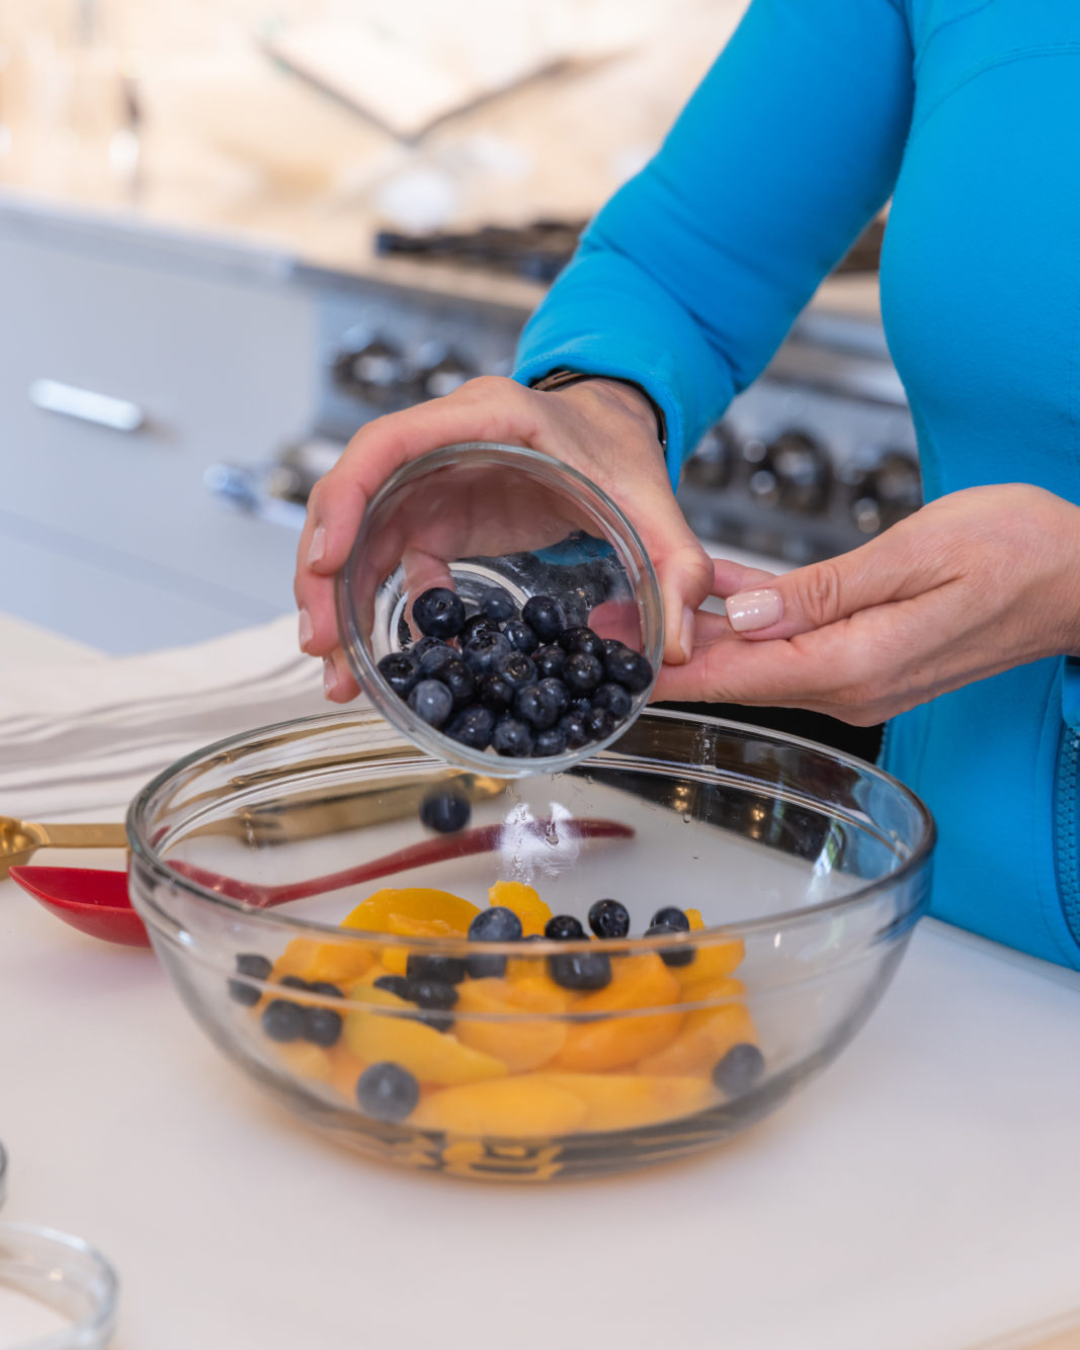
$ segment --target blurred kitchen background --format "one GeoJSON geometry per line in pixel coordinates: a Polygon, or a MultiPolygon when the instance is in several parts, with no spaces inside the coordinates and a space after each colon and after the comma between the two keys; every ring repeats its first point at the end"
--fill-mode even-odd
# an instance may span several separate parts
{"type": "MultiPolygon", "coordinates": [[[[289,611],[294,551],[307,491],[365,419],[448,391],[477,373],[509,373],[516,335],[598,205],[644,162],[737,23],[746,0],[311,0],[0,0],[0,562],[6,612],[117,654],[208,638],[289,611]]],[[[919,504],[919,478],[910,418],[881,334],[876,283],[877,222],[823,288],[766,374],[707,436],[686,471],[680,497],[693,526],[712,549],[788,566],[853,547],[919,504]]]]}

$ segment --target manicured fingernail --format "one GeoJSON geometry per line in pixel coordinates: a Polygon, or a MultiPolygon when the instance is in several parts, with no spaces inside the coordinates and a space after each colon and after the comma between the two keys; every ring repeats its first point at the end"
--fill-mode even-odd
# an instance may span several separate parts
{"type": "Polygon", "coordinates": [[[689,662],[693,655],[694,613],[689,607],[684,607],[682,621],[680,643],[685,659],[689,662]]]}
{"type": "Polygon", "coordinates": [[[326,535],[324,526],[320,525],[314,530],[309,548],[307,561],[310,567],[320,561],[324,555],[326,547],[326,535]]]}
{"type": "Polygon", "coordinates": [[[778,622],[782,616],[783,608],[780,592],[772,588],[737,593],[725,600],[725,614],[732,628],[738,632],[753,631],[768,627],[778,622]]]}
{"type": "Polygon", "coordinates": [[[324,658],[324,673],[323,677],[324,685],[324,693],[326,697],[330,697],[337,685],[337,676],[333,658],[324,658]]]}
{"type": "Polygon", "coordinates": [[[305,651],[313,636],[313,624],[309,613],[306,608],[301,608],[299,612],[298,625],[298,640],[301,651],[305,651]]]}

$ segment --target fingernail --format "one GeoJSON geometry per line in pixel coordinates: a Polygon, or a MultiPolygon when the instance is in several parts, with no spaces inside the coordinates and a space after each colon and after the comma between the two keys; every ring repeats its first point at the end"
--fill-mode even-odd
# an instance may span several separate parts
{"type": "Polygon", "coordinates": [[[738,593],[725,600],[725,614],[733,630],[739,632],[752,631],[768,627],[779,621],[783,612],[782,598],[778,590],[770,588],[738,593]]]}
{"type": "Polygon", "coordinates": [[[688,606],[683,609],[680,643],[686,661],[690,661],[693,655],[694,613],[688,606]]]}
{"type": "Polygon", "coordinates": [[[330,697],[337,685],[337,676],[333,658],[324,658],[324,673],[323,677],[324,685],[324,693],[326,697],[330,697]]]}
{"type": "Polygon", "coordinates": [[[306,608],[301,608],[299,612],[298,625],[298,640],[301,651],[305,651],[313,636],[313,624],[309,613],[306,608]]]}
{"type": "Polygon", "coordinates": [[[314,530],[309,548],[307,561],[309,566],[313,565],[321,560],[324,555],[326,547],[325,526],[320,525],[314,530]]]}

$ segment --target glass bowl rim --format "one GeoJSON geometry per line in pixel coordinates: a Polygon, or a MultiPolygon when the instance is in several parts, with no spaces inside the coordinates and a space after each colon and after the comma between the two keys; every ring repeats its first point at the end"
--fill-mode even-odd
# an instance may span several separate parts
{"type": "MultiPolygon", "coordinates": [[[[96,1276],[104,1282],[101,1293],[85,1316],[67,1327],[37,1339],[21,1343],[16,1350],[67,1350],[71,1346],[81,1346],[89,1336],[100,1336],[110,1331],[116,1315],[119,1292],[119,1278],[113,1265],[97,1247],[80,1237],[41,1225],[3,1220],[0,1224],[0,1240],[9,1233],[13,1238],[27,1237],[39,1240],[51,1246],[89,1258],[96,1276]]],[[[70,1275],[65,1275],[65,1282],[73,1284],[70,1275]]]]}
{"type": "MultiPolygon", "coordinates": [[[[532,466],[540,476],[562,487],[562,478],[578,488],[586,501],[591,494],[618,520],[636,557],[648,597],[636,600],[639,612],[646,612],[650,603],[659,620],[650,650],[645,651],[654,671],[648,688],[633,695],[639,714],[644,710],[659,675],[664,643],[663,600],[651,559],[637,529],[610,495],[577,469],[539,450],[495,441],[460,441],[437,447],[400,466],[379,488],[365,509],[365,518],[392,493],[407,483],[441,467],[458,467],[454,455],[463,450],[484,452],[475,463],[521,462],[532,466]]],[[[625,720],[605,739],[559,755],[515,760],[460,746],[453,752],[439,750],[446,738],[438,729],[427,727],[385,684],[354,623],[351,596],[350,567],[363,534],[363,520],[345,563],[335,575],[335,607],[339,634],[346,633],[349,641],[341,643],[352,674],[370,698],[374,689],[387,708],[402,706],[401,721],[387,715],[387,720],[422,749],[453,766],[491,773],[493,765],[502,765],[503,772],[492,775],[509,779],[537,776],[567,768],[614,744],[629,725],[625,720]]]]}
{"type": "MultiPolygon", "coordinates": [[[[306,727],[367,720],[389,725],[374,708],[361,708],[298,718],[232,735],[188,753],[161,771],[142,788],[129,805],[125,823],[131,853],[152,873],[154,880],[231,915],[260,921],[296,936],[308,935],[325,940],[331,934],[338,941],[406,947],[421,953],[458,955],[469,947],[466,938],[416,937],[345,928],[229,899],[172,869],[162,860],[143,828],[142,819],[155,795],[175,776],[213,755],[255,742],[271,732],[278,735],[306,727]]],[[[921,839],[896,869],[843,895],[795,910],[660,936],[613,940],[609,950],[634,955],[680,946],[695,948],[780,928],[786,931],[829,914],[838,915],[860,908],[885,889],[904,883],[931,859],[937,840],[937,824],[922,799],[892,774],[853,755],[792,734],[731,720],[646,706],[640,716],[716,728],[728,733],[752,734],[778,744],[809,749],[887,784],[914,807],[922,828],[921,839]]],[[[557,953],[572,954],[597,950],[593,939],[560,942],[547,940],[528,943],[528,955],[540,957],[557,953]]],[[[493,955],[523,956],[520,943],[484,943],[484,952],[493,955]]],[[[147,910],[157,910],[151,898],[139,901],[147,910]]],[[[398,727],[391,728],[406,745],[410,744],[398,727]]],[[[436,767],[443,761],[429,757],[436,767]]]]}

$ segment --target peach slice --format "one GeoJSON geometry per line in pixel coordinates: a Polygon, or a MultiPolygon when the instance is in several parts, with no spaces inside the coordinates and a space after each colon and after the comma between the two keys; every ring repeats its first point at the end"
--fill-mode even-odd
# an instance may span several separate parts
{"type": "Polygon", "coordinates": [[[547,1137],[572,1133],[579,1128],[586,1115],[586,1105],[580,1098],[559,1086],[530,1077],[517,1077],[450,1088],[432,1094],[417,1107],[409,1121],[418,1128],[472,1136],[511,1138],[547,1137]]]}
{"type": "Polygon", "coordinates": [[[535,1080],[563,1089],[582,1100],[587,1108],[585,1118],[578,1128],[584,1131],[612,1131],[637,1128],[694,1114],[707,1106],[714,1095],[708,1080],[700,1077],[649,1076],[634,1074],[580,1074],[553,1072],[535,1075],[535,1080]]]}
{"type": "Polygon", "coordinates": [[[612,982],[604,989],[578,999],[572,1006],[572,1013],[633,1013],[640,1008],[640,1016],[626,1015],[575,1023],[570,1028],[565,1045],[554,1062],[558,1068],[578,1072],[604,1072],[624,1067],[645,1056],[657,1053],[676,1036],[683,1022],[683,1013],[675,1011],[667,1013],[652,1011],[677,1003],[681,997],[680,985],[655,952],[640,956],[618,958],[612,962],[612,982]]]}
{"type": "Polygon", "coordinates": [[[460,1014],[455,1025],[456,1036],[464,1044],[500,1059],[513,1074],[538,1068],[555,1057],[566,1042],[570,1025],[563,1020],[522,1018],[524,1012],[564,1014],[570,1003],[569,995],[545,977],[534,976],[512,980],[492,978],[467,981],[460,986],[455,1012],[460,1014]],[[513,1016],[507,1021],[473,1020],[468,1014],[500,1014],[513,1016]]]}
{"type": "Polygon", "coordinates": [[[390,931],[390,915],[397,915],[406,918],[430,922],[443,921],[453,933],[464,936],[473,917],[480,912],[478,907],[470,902],[449,892],[428,888],[385,888],[376,892],[352,910],[341,923],[340,927],[380,932],[390,931]]]}
{"type": "Polygon", "coordinates": [[[708,1073],[719,1060],[735,1045],[742,1042],[757,1043],[757,1034],[751,1016],[743,1004],[733,1003],[718,1008],[698,1010],[687,1014],[684,1027],[667,1046],[642,1057],[638,1065],[643,1074],[683,1076],[708,1073]]]}
{"type": "MultiPolygon", "coordinates": [[[[407,1069],[422,1083],[452,1086],[505,1076],[508,1070],[502,1061],[461,1043],[453,1034],[440,1032],[412,1018],[365,1010],[356,1010],[345,1016],[344,1035],[347,1046],[358,1058],[368,1064],[392,1060],[407,1069]]],[[[365,1001],[376,1006],[414,1011],[413,1005],[385,991],[373,987],[365,992],[365,1001]]]]}
{"type": "Polygon", "coordinates": [[[539,896],[534,888],[521,882],[509,881],[497,881],[489,890],[490,905],[508,908],[516,914],[522,922],[524,936],[543,935],[545,926],[552,916],[552,910],[539,896]]]}

